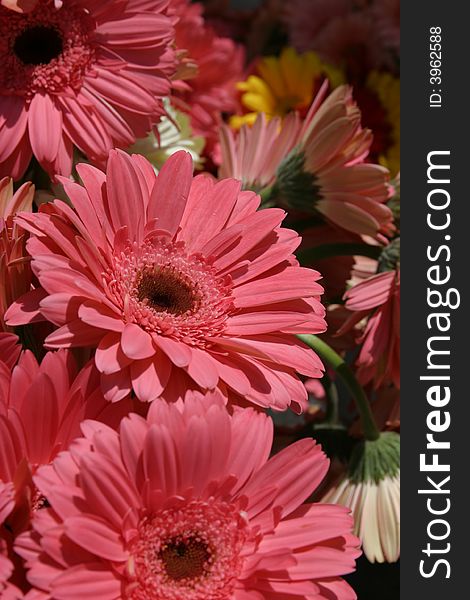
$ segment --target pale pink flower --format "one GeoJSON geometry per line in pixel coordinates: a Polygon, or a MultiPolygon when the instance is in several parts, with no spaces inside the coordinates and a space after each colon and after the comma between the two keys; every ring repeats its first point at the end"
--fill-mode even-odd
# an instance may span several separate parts
{"type": "Polygon", "coordinates": [[[376,236],[380,233],[388,233],[393,229],[392,214],[389,208],[384,204],[391,192],[388,182],[389,176],[388,170],[381,166],[364,162],[367,157],[372,140],[371,131],[361,128],[361,114],[352,96],[352,89],[347,86],[339,86],[325,99],[327,87],[326,81],[312,103],[305,120],[301,120],[298,115],[291,113],[282,122],[278,117],[267,121],[263,114],[259,115],[253,127],[243,126],[237,136],[227,125],[221,129],[222,163],[219,173],[221,177],[234,177],[241,180],[245,188],[256,189],[271,187],[275,198],[297,210],[316,210],[334,224],[354,233],[376,236]]]}
{"type": "Polygon", "coordinates": [[[173,600],[252,600],[267,597],[278,600],[285,598],[343,600],[356,598],[353,592],[340,576],[353,570],[355,559],[359,554],[357,538],[351,535],[352,520],[347,509],[332,505],[302,504],[326,475],[329,461],[312,439],[302,439],[268,460],[273,437],[271,419],[253,409],[236,409],[231,417],[217,392],[208,397],[169,404],[159,400],[151,405],[147,420],[132,414],[122,421],[119,434],[91,420],[83,424],[84,437],[37,474],[34,480],[51,505],[35,515],[33,532],[20,538],[15,549],[27,560],[29,582],[61,600],[98,595],[103,600],[144,600],[158,598],[173,600]]]}
{"type": "Polygon", "coordinates": [[[190,115],[192,128],[195,134],[203,136],[206,140],[206,152],[212,156],[218,140],[218,133],[222,120],[222,112],[235,112],[237,99],[236,82],[243,78],[243,68],[244,56],[242,47],[229,38],[218,36],[212,27],[206,24],[202,14],[203,6],[199,3],[192,3],[187,0],[173,0],[170,4],[170,12],[179,18],[175,26],[177,49],[185,52],[185,59],[196,65],[196,73],[187,81],[175,83],[175,96],[173,101],[176,106],[190,115]]]}
{"type": "Polygon", "coordinates": [[[400,555],[400,437],[396,432],[382,432],[377,439],[358,442],[353,449],[347,468],[339,473],[335,481],[331,483],[331,488],[322,496],[322,501],[343,505],[351,509],[354,519],[354,532],[361,539],[363,552],[370,562],[396,562],[400,555]]]}
{"type": "Polygon", "coordinates": [[[264,407],[282,410],[293,403],[294,408],[306,400],[306,392],[295,372],[320,378],[323,368],[317,356],[295,337],[296,333],[325,331],[324,309],[320,302],[319,272],[300,267],[292,254],[301,241],[296,232],[279,227],[286,213],[278,209],[257,211],[261,199],[252,192],[240,192],[240,183],[233,180],[216,182],[204,175],[193,179],[191,155],[181,151],[169,157],[158,176],[144,157],[111,151],[106,174],[87,164],[77,166],[84,187],[63,179],[63,184],[76,210],[61,201],[41,206],[39,213],[21,215],[17,222],[33,233],[27,246],[32,258],[32,267],[47,295],[38,305],[36,297],[26,296],[8,309],[9,325],[24,323],[39,313],[60,327],[46,338],[46,347],[95,346],[95,364],[101,372],[101,385],[107,399],[117,401],[133,390],[139,399],[149,402],[162,395],[165,399],[174,400],[188,388],[221,389],[264,407]]]}
{"type": "Polygon", "coordinates": [[[170,45],[175,37],[171,19],[165,15],[167,2],[163,0],[133,0],[92,2],[88,0],[67,0],[60,9],[47,0],[39,0],[31,11],[23,14],[0,7],[0,151],[0,173],[17,179],[23,174],[33,154],[49,174],[70,175],[73,146],[77,147],[92,161],[102,163],[111,148],[128,146],[151,129],[152,122],[163,114],[161,98],[170,92],[169,76],[174,72],[174,52],[170,45]]]}
{"type": "Polygon", "coordinates": [[[28,256],[25,249],[25,243],[28,234],[13,222],[13,218],[16,213],[22,211],[31,211],[34,194],[34,186],[29,182],[24,183],[15,193],[13,189],[13,179],[6,177],[0,180],[0,332],[7,329],[4,320],[5,312],[12,302],[30,289],[32,277],[28,256]]]}
{"type": "Polygon", "coordinates": [[[339,333],[346,331],[367,317],[367,323],[360,339],[362,346],[357,361],[359,379],[364,385],[372,381],[376,389],[385,383],[392,382],[398,389],[400,385],[400,271],[384,271],[367,279],[348,290],[345,295],[345,307],[354,313],[340,329],[339,333]]]}
{"type": "Polygon", "coordinates": [[[341,505],[351,508],[355,523],[354,532],[361,539],[363,552],[371,563],[396,562],[400,556],[400,472],[393,476],[386,476],[377,482],[373,481],[357,482],[343,476],[339,478],[328,493],[323,497],[322,501],[341,505]]]}

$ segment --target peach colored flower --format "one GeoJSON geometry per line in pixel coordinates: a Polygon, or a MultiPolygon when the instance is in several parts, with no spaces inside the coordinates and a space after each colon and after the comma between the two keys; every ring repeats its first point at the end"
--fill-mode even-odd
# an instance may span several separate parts
{"type": "Polygon", "coordinates": [[[393,230],[392,213],[385,203],[390,194],[388,170],[381,166],[364,162],[368,154],[372,139],[371,131],[361,128],[361,114],[352,97],[352,89],[347,86],[339,86],[325,100],[326,88],[325,83],[314,100],[304,121],[294,114],[288,115],[283,122],[275,118],[267,121],[263,114],[258,117],[253,127],[243,126],[237,136],[227,125],[221,131],[222,163],[219,173],[220,177],[234,177],[241,180],[245,188],[259,190],[271,188],[272,197],[291,208],[305,212],[314,211],[321,214],[331,222],[354,233],[376,236],[380,233],[389,233],[393,230]]]}

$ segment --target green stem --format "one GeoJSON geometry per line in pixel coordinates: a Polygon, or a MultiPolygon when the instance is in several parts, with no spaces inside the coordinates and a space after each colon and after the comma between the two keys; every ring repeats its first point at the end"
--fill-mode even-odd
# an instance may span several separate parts
{"type": "Polygon", "coordinates": [[[330,365],[341,378],[353,397],[362,422],[364,437],[368,440],[375,440],[379,438],[380,432],[375,422],[370,406],[369,402],[363,388],[358,382],[352,371],[342,357],[338,354],[327,344],[315,335],[299,335],[298,337],[317,353],[324,361],[330,365]]]}
{"type": "Polygon", "coordinates": [[[275,199],[273,196],[273,186],[268,186],[259,191],[259,194],[261,198],[261,208],[268,208],[276,206],[275,199]]]}
{"type": "Polygon", "coordinates": [[[352,256],[356,255],[370,257],[368,258],[378,259],[382,251],[381,246],[375,246],[359,243],[334,243],[332,244],[326,244],[311,248],[301,250],[296,253],[296,256],[300,263],[304,265],[316,260],[339,256],[352,256]]]}

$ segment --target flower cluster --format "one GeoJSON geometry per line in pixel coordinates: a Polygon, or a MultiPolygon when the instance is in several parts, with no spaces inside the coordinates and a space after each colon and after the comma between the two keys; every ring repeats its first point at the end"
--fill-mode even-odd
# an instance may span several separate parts
{"type": "Polygon", "coordinates": [[[353,600],[357,597],[348,580],[362,551],[370,562],[396,562],[399,556],[399,359],[400,229],[398,41],[395,2],[290,2],[267,1],[256,11],[237,11],[218,1],[203,3],[180,0],[0,0],[0,434],[0,596],[8,600],[75,600],[82,597],[106,600],[353,600]],[[300,3],[311,15],[300,18],[300,3]]]}

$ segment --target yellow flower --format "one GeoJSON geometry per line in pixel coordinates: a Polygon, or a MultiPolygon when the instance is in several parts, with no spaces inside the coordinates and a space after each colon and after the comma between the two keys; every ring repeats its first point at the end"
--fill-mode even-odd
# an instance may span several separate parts
{"type": "Polygon", "coordinates": [[[379,158],[380,163],[388,168],[393,175],[396,175],[400,169],[400,80],[388,73],[383,73],[376,71],[372,71],[369,75],[365,86],[376,95],[386,114],[386,119],[390,129],[390,133],[391,143],[379,158]]]}
{"type": "Polygon", "coordinates": [[[237,87],[242,93],[241,102],[248,113],[243,115],[234,115],[230,121],[231,126],[237,129],[244,124],[252,125],[259,113],[265,113],[268,119],[277,116],[283,117],[291,111],[307,109],[311,103],[319,85],[324,78],[328,78],[333,88],[344,82],[341,71],[322,62],[314,52],[299,54],[292,48],[285,48],[279,57],[274,56],[262,58],[256,68],[257,74],[249,76],[246,81],[237,83],[237,87]]]}

